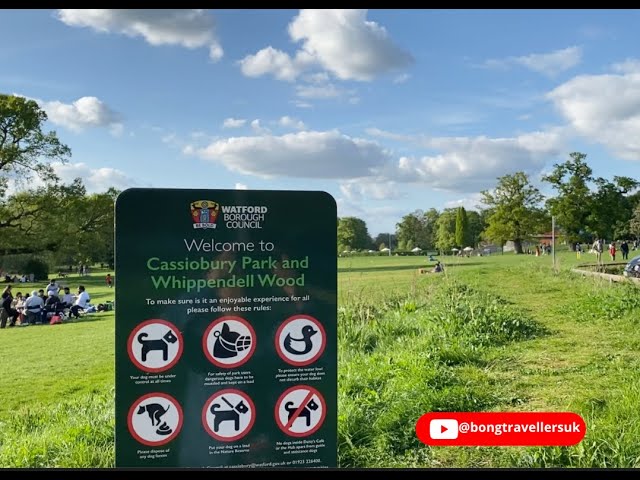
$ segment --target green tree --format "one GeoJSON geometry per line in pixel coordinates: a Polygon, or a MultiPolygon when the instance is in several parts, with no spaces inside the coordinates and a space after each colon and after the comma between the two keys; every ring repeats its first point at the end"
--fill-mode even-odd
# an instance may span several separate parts
{"type": "Polygon", "coordinates": [[[397,245],[397,240],[395,234],[385,233],[380,233],[374,238],[373,243],[374,249],[380,250],[382,248],[386,248],[387,244],[388,243],[393,246],[397,245]]]}
{"type": "Polygon", "coordinates": [[[468,220],[467,213],[464,207],[458,207],[456,214],[455,239],[457,245],[461,248],[465,248],[470,243],[469,239],[468,220]]]}
{"type": "Polygon", "coordinates": [[[451,249],[456,246],[456,240],[455,236],[456,230],[456,221],[457,209],[453,208],[447,208],[440,214],[437,222],[436,239],[436,248],[443,253],[451,252],[451,249]]]}
{"type": "Polygon", "coordinates": [[[540,207],[543,197],[537,188],[531,184],[527,175],[522,171],[517,173],[500,177],[497,185],[493,192],[482,191],[482,201],[491,211],[488,220],[488,224],[485,234],[487,238],[502,245],[509,240],[514,241],[514,249],[517,254],[523,253],[522,242],[532,235],[538,233],[543,228],[545,215],[540,207]]]}
{"type": "Polygon", "coordinates": [[[59,141],[54,131],[46,132],[42,130],[48,115],[35,102],[19,96],[0,94],[0,233],[0,249],[6,253],[24,253],[37,252],[42,249],[48,250],[50,239],[48,235],[42,238],[34,235],[45,218],[49,217],[49,224],[59,221],[55,218],[56,209],[67,193],[66,187],[61,185],[51,166],[52,161],[66,162],[71,150],[59,141]],[[38,180],[39,188],[27,188],[33,181],[35,176],[38,180]],[[14,193],[7,196],[9,185],[13,187],[14,193]]]}
{"type": "Polygon", "coordinates": [[[603,178],[597,178],[595,182],[597,189],[593,195],[592,210],[587,220],[590,231],[599,237],[614,240],[626,237],[630,234],[629,221],[633,215],[633,199],[630,193],[638,188],[638,182],[632,178],[615,176],[612,182],[603,178]]]}
{"type": "Polygon", "coordinates": [[[431,208],[424,213],[424,219],[426,234],[426,241],[425,245],[419,245],[424,249],[430,249],[435,248],[436,244],[437,236],[437,224],[440,213],[435,208],[431,208]]]}
{"type": "Polygon", "coordinates": [[[396,226],[397,231],[398,245],[403,245],[405,250],[409,241],[414,246],[418,246],[425,249],[428,245],[429,230],[427,225],[425,213],[421,210],[417,210],[405,216],[396,226]]]}
{"type": "Polygon", "coordinates": [[[59,233],[58,257],[62,263],[105,263],[113,266],[114,210],[114,203],[119,191],[112,188],[106,192],[84,195],[69,199],[64,208],[64,213],[59,216],[64,220],[64,226],[59,233]]]}
{"type": "Polygon", "coordinates": [[[640,237],[640,203],[636,205],[629,223],[629,231],[636,239],[640,237]]]}
{"type": "MultiPolygon", "coordinates": [[[[57,137],[55,131],[44,132],[42,128],[47,118],[46,112],[40,108],[36,102],[19,96],[0,94],[0,197],[5,197],[9,183],[9,179],[13,179],[18,185],[23,184],[36,175],[43,180],[47,181],[55,177],[49,162],[56,160],[64,163],[71,154],[69,147],[61,143],[57,137]]],[[[0,223],[5,222],[11,219],[0,219],[0,223]]]]}
{"type": "Polygon", "coordinates": [[[550,211],[556,218],[558,224],[564,232],[570,244],[580,241],[588,241],[589,217],[592,211],[594,199],[588,184],[593,181],[592,170],[585,161],[586,154],[574,152],[570,154],[570,159],[561,164],[556,164],[551,174],[544,176],[542,180],[550,184],[558,193],[556,197],[547,200],[547,205],[550,211]]]}
{"type": "Polygon", "coordinates": [[[466,212],[467,213],[468,223],[469,240],[472,247],[476,248],[481,239],[481,235],[486,227],[483,216],[475,210],[471,210],[466,212]]]}
{"type": "Polygon", "coordinates": [[[338,226],[337,231],[339,252],[347,250],[357,250],[369,248],[371,242],[365,221],[355,217],[343,217],[338,220],[338,226]]]}
{"type": "Polygon", "coordinates": [[[85,191],[80,180],[76,180],[67,185],[52,181],[40,187],[19,191],[0,202],[0,217],[5,219],[0,237],[0,248],[4,254],[53,252],[57,250],[65,237],[64,232],[69,222],[73,223],[78,222],[78,218],[68,217],[64,214],[69,204],[84,196],[85,191]]]}

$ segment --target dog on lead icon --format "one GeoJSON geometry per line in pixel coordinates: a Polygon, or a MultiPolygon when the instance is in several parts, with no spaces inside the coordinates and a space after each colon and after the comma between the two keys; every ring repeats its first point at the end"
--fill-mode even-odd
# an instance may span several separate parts
{"type": "Polygon", "coordinates": [[[128,353],[131,360],[139,369],[149,372],[161,372],[169,369],[177,363],[182,353],[183,347],[183,341],[182,336],[178,328],[170,322],[159,319],[153,319],[140,323],[131,333],[128,340],[128,353]]]}
{"type": "Polygon", "coordinates": [[[240,366],[249,360],[255,351],[256,343],[256,336],[255,331],[249,322],[239,317],[231,316],[227,316],[216,320],[206,329],[203,341],[203,347],[205,355],[213,364],[223,368],[232,368],[240,366]]]}
{"type": "Polygon", "coordinates": [[[209,435],[215,439],[222,441],[234,441],[245,436],[251,429],[255,421],[255,407],[251,398],[245,393],[239,390],[233,389],[225,389],[214,394],[208,399],[204,406],[202,414],[202,418],[205,429],[209,435]]]}

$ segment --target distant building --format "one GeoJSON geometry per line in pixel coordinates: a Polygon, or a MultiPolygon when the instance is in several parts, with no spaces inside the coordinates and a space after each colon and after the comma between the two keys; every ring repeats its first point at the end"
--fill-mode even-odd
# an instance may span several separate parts
{"type": "MultiPolygon", "coordinates": [[[[553,235],[551,231],[545,233],[533,236],[532,238],[534,243],[546,245],[551,245],[553,240],[553,235]]],[[[556,232],[555,239],[557,244],[564,240],[559,232],[556,232]]]]}

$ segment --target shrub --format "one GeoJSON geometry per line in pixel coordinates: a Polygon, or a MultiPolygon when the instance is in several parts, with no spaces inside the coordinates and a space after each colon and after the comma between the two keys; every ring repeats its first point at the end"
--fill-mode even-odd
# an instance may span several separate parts
{"type": "Polygon", "coordinates": [[[49,267],[47,263],[37,258],[29,258],[24,264],[22,268],[22,273],[29,275],[34,273],[34,280],[36,281],[47,280],[49,273],[49,267]]]}

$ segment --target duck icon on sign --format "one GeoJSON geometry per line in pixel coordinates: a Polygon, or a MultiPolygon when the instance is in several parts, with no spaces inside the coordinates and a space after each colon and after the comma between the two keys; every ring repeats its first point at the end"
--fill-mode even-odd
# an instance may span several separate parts
{"type": "Polygon", "coordinates": [[[278,329],[275,336],[276,348],[279,356],[287,363],[294,366],[306,366],[316,361],[322,354],[326,345],[326,336],[325,331],[321,323],[316,319],[308,315],[294,315],[285,320],[278,329]]]}

